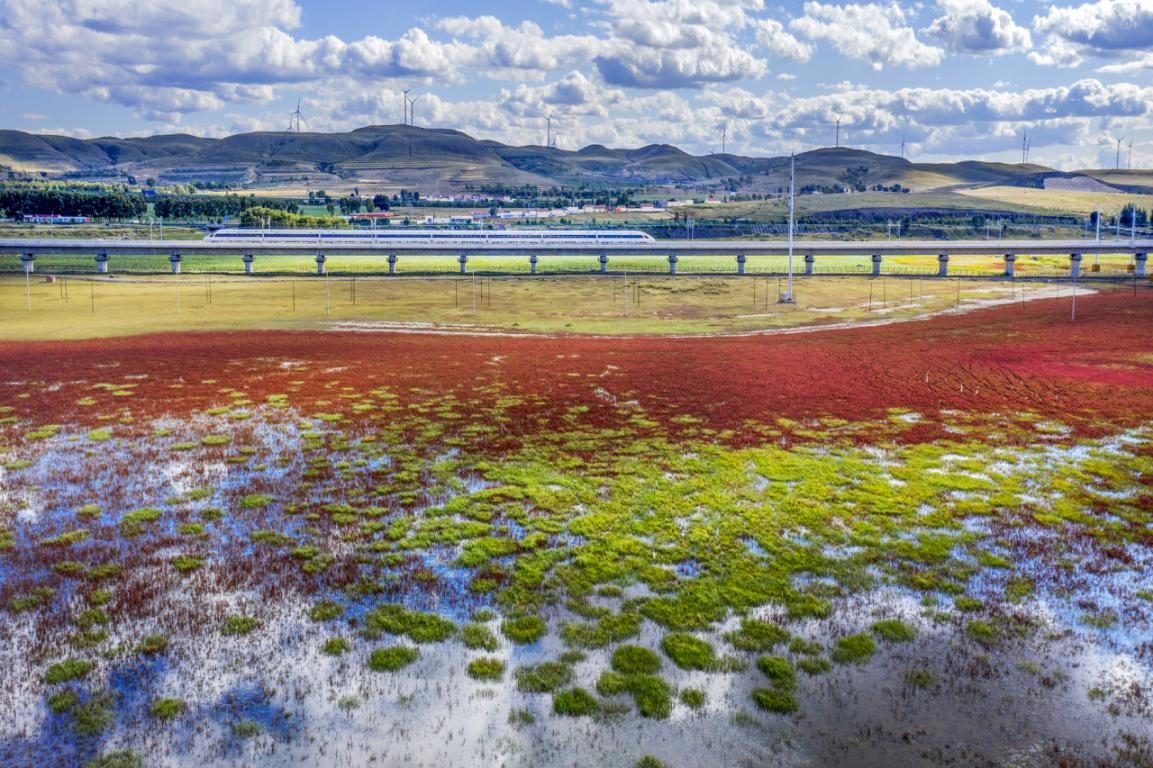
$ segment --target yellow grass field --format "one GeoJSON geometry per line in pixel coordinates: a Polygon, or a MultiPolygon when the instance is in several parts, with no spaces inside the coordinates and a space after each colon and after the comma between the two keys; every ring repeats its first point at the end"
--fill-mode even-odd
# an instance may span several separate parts
{"type": "Polygon", "coordinates": [[[1109,217],[1116,215],[1129,203],[1133,203],[1139,208],[1145,209],[1153,207],[1153,196],[1106,192],[1087,192],[1071,190],[1044,189],[1004,186],[993,186],[960,190],[961,194],[998,203],[1027,206],[1055,214],[1075,213],[1085,215],[1098,211],[1109,217]]]}
{"type": "Polygon", "coordinates": [[[250,279],[202,274],[128,279],[69,278],[50,283],[12,276],[0,278],[0,309],[4,339],[48,339],[104,337],[177,330],[278,329],[328,329],[348,323],[398,324],[421,328],[433,325],[452,330],[486,330],[611,334],[688,334],[747,332],[795,326],[914,317],[995,300],[1018,301],[1063,290],[1043,283],[1011,283],[962,279],[833,277],[796,278],[792,305],[777,302],[787,282],[779,278],[666,276],[450,278],[318,277],[250,279]]]}

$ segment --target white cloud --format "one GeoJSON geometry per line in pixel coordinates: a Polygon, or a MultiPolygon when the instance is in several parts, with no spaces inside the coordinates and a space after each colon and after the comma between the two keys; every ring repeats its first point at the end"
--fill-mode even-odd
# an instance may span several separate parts
{"type": "Polygon", "coordinates": [[[941,40],[951,49],[958,52],[979,55],[997,55],[1026,50],[1033,46],[1029,31],[1017,25],[1007,11],[994,6],[986,0],[938,0],[938,5],[944,13],[933,21],[925,32],[941,40]]]}
{"type": "Polygon", "coordinates": [[[1052,7],[1042,16],[1034,17],[1033,29],[1046,36],[1046,48],[1029,57],[1036,63],[1043,66],[1079,66],[1086,57],[1116,58],[1143,54],[1153,47],[1153,0],[1101,0],[1073,7],[1052,7]]]}
{"type": "Polygon", "coordinates": [[[794,36],[786,31],[781,23],[772,19],[760,19],[755,22],[756,32],[756,37],[761,46],[776,57],[798,62],[806,62],[811,58],[813,51],[812,46],[799,40],[794,36]]]}
{"type": "Polygon", "coordinates": [[[714,83],[758,78],[767,72],[767,63],[750,53],[734,35],[746,30],[753,24],[748,11],[761,9],[761,0],[718,2],[711,0],[689,3],[678,0],[612,0],[607,9],[611,20],[600,24],[609,34],[605,50],[593,59],[599,73],[609,85],[640,88],[689,88],[714,83]]]}
{"type": "Polygon", "coordinates": [[[852,4],[838,5],[807,1],[804,5],[804,15],[792,21],[791,28],[810,39],[830,42],[843,56],[869,62],[876,71],[888,66],[919,68],[939,65],[943,58],[943,50],[919,42],[908,24],[903,11],[896,2],[887,5],[873,4],[852,4]]]}

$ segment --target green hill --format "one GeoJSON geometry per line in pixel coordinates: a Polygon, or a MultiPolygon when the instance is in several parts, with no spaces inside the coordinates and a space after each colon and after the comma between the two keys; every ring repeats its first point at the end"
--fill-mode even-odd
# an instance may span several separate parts
{"type": "MultiPolygon", "coordinates": [[[[574,151],[538,146],[511,146],[488,140],[477,140],[459,131],[382,124],[339,134],[259,132],[212,139],[183,135],[82,140],[59,136],[43,136],[8,130],[0,131],[0,166],[14,173],[120,181],[129,176],[156,179],[159,183],[222,182],[260,188],[325,188],[331,190],[402,187],[430,192],[449,192],[489,184],[629,186],[676,185],[694,188],[776,194],[788,186],[789,157],[758,158],[726,154],[695,156],[664,143],[629,150],[593,145],[574,151]]],[[[925,164],[851,148],[824,148],[796,155],[796,187],[813,190],[891,188],[895,185],[919,191],[945,191],[962,187],[995,186],[1044,187],[1047,179],[1070,176],[1039,165],[1017,165],[971,161],[925,164]]],[[[1132,189],[1149,184],[1149,175],[1082,172],[1109,188],[1132,189]]]]}

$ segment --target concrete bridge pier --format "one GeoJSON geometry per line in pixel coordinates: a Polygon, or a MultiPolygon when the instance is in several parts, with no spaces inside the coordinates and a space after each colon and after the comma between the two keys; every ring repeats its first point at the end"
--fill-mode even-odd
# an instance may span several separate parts
{"type": "Polygon", "coordinates": [[[530,272],[532,274],[537,274],[538,264],[538,257],[535,253],[529,256],[530,272]]]}
{"type": "Polygon", "coordinates": [[[1012,253],[1008,253],[1003,256],[1005,265],[1004,272],[1004,276],[1010,278],[1015,278],[1015,267],[1016,255],[1012,253]]]}
{"type": "Polygon", "coordinates": [[[468,255],[461,253],[458,258],[459,266],[459,270],[460,274],[467,274],[468,255]]]}
{"type": "Polygon", "coordinates": [[[175,275],[181,273],[182,263],[182,257],[180,253],[173,251],[169,257],[171,268],[171,273],[175,275]]]}
{"type": "Polygon", "coordinates": [[[242,257],[242,261],[244,265],[244,273],[247,275],[253,275],[253,265],[255,258],[251,252],[245,252],[242,257]]]}
{"type": "Polygon", "coordinates": [[[746,272],[746,263],[747,259],[745,254],[738,254],[736,258],[737,266],[737,275],[744,275],[746,272]]]}
{"type": "Polygon", "coordinates": [[[1147,252],[1142,252],[1140,253],[1136,253],[1134,258],[1135,270],[1135,276],[1143,279],[1146,275],[1146,269],[1148,254],[1147,252]]]}
{"type": "Polygon", "coordinates": [[[31,252],[28,252],[21,254],[20,259],[22,263],[24,274],[30,274],[34,272],[35,254],[31,252]]]}
{"type": "Polygon", "coordinates": [[[607,254],[602,252],[599,257],[599,262],[600,266],[599,271],[603,274],[607,272],[607,267],[608,259],[607,254]]]}
{"type": "Polygon", "coordinates": [[[109,256],[107,252],[98,252],[94,257],[96,264],[97,272],[100,274],[107,274],[109,266],[109,256]]]}
{"type": "Polygon", "coordinates": [[[804,262],[804,274],[811,277],[814,273],[815,256],[811,253],[806,253],[803,258],[804,262]]]}
{"type": "Polygon", "coordinates": [[[871,258],[872,266],[872,275],[875,277],[881,275],[882,255],[879,253],[874,253],[871,258]]]}
{"type": "Polygon", "coordinates": [[[395,275],[396,267],[397,261],[398,263],[398,258],[396,254],[390,254],[387,259],[388,267],[389,271],[388,272],[389,275],[395,275]]]}
{"type": "Polygon", "coordinates": [[[949,255],[946,253],[942,253],[938,255],[938,277],[948,277],[948,271],[949,255]]]}
{"type": "Polygon", "coordinates": [[[318,254],[315,258],[317,273],[317,275],[326,275],[326,256],[323,254],[318,254]]]}
{"type": "Polygon", "coordinates": [[[669,272],[670,275],[675,275],[677,272],[677,268],[678,258],[676,254],[668,254],[669,272]]]}
{"type": "Polygon", "coordinates": [[[1080,277],[1082,254],[1078,253],[1072,253],[1070,256],[1070,278],[1077,279],[1080,277]]]}

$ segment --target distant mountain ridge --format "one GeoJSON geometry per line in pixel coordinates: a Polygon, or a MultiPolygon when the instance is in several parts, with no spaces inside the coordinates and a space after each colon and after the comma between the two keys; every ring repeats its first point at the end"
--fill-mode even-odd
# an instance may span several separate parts
{"type": "MultiPolygon", "coordinates": [[[[134,138],[106,137],[86,140],[0,129],[0,167],[14,174],[123,181],[129,177],[161,183],[218,182],[245,186],[342,189],[357,186],[369,189],[403,187],[429,192],[455,192],[491,184],[553,186],[677,185],[777,192],[788,183],[788,157],[756,158],[728,154],[692,155],[665,143],[631,149],[615,149],[593,144],[574,151],[538,146],[511,146],[489,140],[478,140],[459,131],[392,125],[364,127],[343,134],[260,132],[210,139],[181,134],[134,138]]],[[[904,159],[848,148],[825,148],[797,155],[797,186],[821,187],[846,184],[846,172],[855,173],[864,185],[940,188],[952,185],[999,184],[1042,186],[1047,178],[1075,176],[1041,166],[965,161],[947,164],[917,164],[904,159]]]]}

